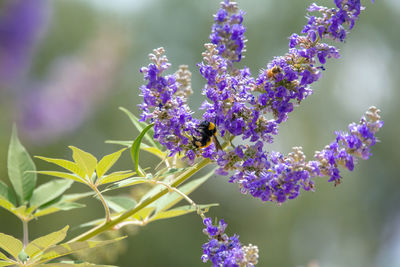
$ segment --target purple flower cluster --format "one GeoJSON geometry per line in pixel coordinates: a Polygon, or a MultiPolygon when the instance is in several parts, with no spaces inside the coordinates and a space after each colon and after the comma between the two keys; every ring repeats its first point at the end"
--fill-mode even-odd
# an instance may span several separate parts
{"type": "Polygon", "coordinates": [[[315,152],[315,157],[318,161],[318,171],[320,176],[328,176],[330,177],[329,181],[334,181],[335,185],[339,184],[341,179],[338,167],[341,166],[351,171],[354,169],[354,164],[358,157],[365,160],[368,159],[371,154],[370,149],[371,146],[375,145],[376,141],[375,133],[383,126],[383,121],[380,120],[379,111],[376,107],[370,107],[366,114],[358,124],[353,123],[349,125],[349,132],[337,132],[336,140],[333,142],[323,150],[315,152]]]}
{"type": "Polygon", "coordinates": [[[225,2],[221,2],[221,8],[214,17],[215,22],[212,27],[212,31],[210,37],[211,42],[216,45],[220,55],[224,58],[228,60],[228,62],[237,62],[241,60],[246,41],[244,35],[246,28],[242,25],[244,12],[238,9],[236,2],[231,2],[228,0],[223,1],[225,2]]]}
{"type": "MultiPolygon", "coordinates": [[[[141,68],[141,72],[148,83],[140,87],[144,101],[139,105],[142,111],[141,117],[141,121],[149,121],[154,124],[155,138],[171,152],[170,156],[183,150],[187,151],[191,147],[190,137],[196,133],[195,128],[199,122],[191,117],[192,113],[186,102],[188,94],[191,94],[190,83],[190,74],[186,66],[182,66],[178,72],[172,75],[163,76],[163,72],[170,67],[166,56],[163,56],[164,50],[163,48],[154,49],[154,54],[149,55],[150,61],[154,62],[145,67],[141,68]]],[[[192,159],[194,155],[188,157],[192,159]]]]}
{"type": "Polygon", "coordinates": [[[335,0],[335,3],[338,9],[330,9],[313,3],[308,9],[309,12],[318,12],[322,13],[322,17],[309,16],[307,25],[303,28],[303,33],[306,33],[309,38],[314,41],[316,40],[318,35],[321,38],[330,38],[337,41],[344,41],[349,30],[353,28],[356,20],[357,20],[362,8],[361,4],[359,0],[335,0]]]}
{"type": "Polygon", "coordinates": [[[178,89],[181,82],[177,82],[176,75],[163,77],[161,73],[169,67],[165,57],[161,57],[162,51],[151,56],[154,63],[142,69],[148,84],[141,88],[144,98],[142,120],[150,119],[155,125],[155,137],[173,153],[186,150],[186,157],[193,161],[195,157],[201,155],[216,161],[219,167],[217,174],[226,175],[233,172],[229,182],[238,184],[242,193],[249,194],[264,201],[282,203],[299,195],[300,189],[311,190],[315,187],[312,178],[319,176],[329,176],[337,185],[340,181],[339,166],[352,170],[357,157],[365,159],[369,156],[369,147],[375,144],[374,134],[384,124],[380,121],[377,109],[372,108],[367,116],[358,124],[350,124],[350,133],[338,133],[336,140],[323,150],[315,155],[316,161],[307,161],[299,146],[288,157],[276,152],[269,153],[264,150],[264,142],[273,142],[273,136],[278,134],[279,124],[286,121],[289,113],[293,111],[295,106],[312,93],[310,86],[320,78],[327,58],[339,58],[338,49],[320,41],[329,38],[342,41],[354,24],[362,8],[359,0],[335,0],[336,8],[328,9],[314,4],[309,7],[308,12],[320,11],[321,17],[310,17],[302,35],[292,34],[289,43],[289,52],[284,56],[274,58],[260,74],[257,78],[253,78],[248,68],[236,69],[232,63],[240,59],[244,42],[243,12],[238,9],[236,3],[224,1],[221,8],[215,16],[215,23],[212,28],[211,40],[213,44],[206,44],[202,62],[198,64],[200,73],[207,81],[202,93],[209,99],[202,104],[203,119],[215,123],[221,136],[229,143],[236,135],[251,142],[247,145],[239,145],[230,150],[216,151],[213,145],[199,151],[190,141],[196,133],[195,127],[200,122],[191,118],[191,113],[185,102],[187,95],[180,95],[178,89]],[[237,55],[236,60],[231,55],[237,55]]]}
{"type": "MultiPolygon", "coordinates": [[[[203,54],[203,61],[198,65],[202,76],[206,79],[207,83],[202,92],[210,100],[204,102],[202,106],[205,111],[203,118],[210,121],[215,121],[223,135],[227,132],[234,136],[242,136],[242,139],[250,139],[251,143],[261,140],[265,142],[273,142],[273,135],[277,135],[279,124],[287,120],[289,113],[304,99],[312,93],[310,85],[318,80],[324,67],[318,66],[318,62],[323,65],[327,58],[339,58],[339,51],[333,46],[320,42],[320,39],[325,38],[335,39],[336,33],[334,29],[341,29],[351,21],[354,22],[358,17],[359,12],[354,11],[358,4],[346,1],[336,1],[338,9],[317,8],[313,4],[308,11],[320,11],[323,16],[310,18],[303,36],[293,34],[290,39],[289,46],[289,52],[284,56],[275,58],[260,74],[256,79],[252,77],[248,68],[238,69],[234,68],[230,58],[225,55],[221,47],[225,48],[227,42],[232,36],[221,30],[231,22],[226,22],[228,15],[226,8],[237,5],[225,0],[215,17],[216,23],[212,28],[211,40],[213,44],[205,44],[206,50],[203,54]],[[317,40],[314,29],[319,29],[320,36],[317,40]],[[322,30],[322,26],[331,30],[322,30]],[[346,16],[342,14],[346,10],[346,16]],[[329,10],[330,16],[326,15],[329,10]]],[[[242,23],[242,12],[237,11],[239,18],[242,23]]]]}
{"type": "Polygon", "coordinates": [[[287,157],[277,152],[267,153],[263,151],[263,146],[262,142],[258,142],[254,145],[248,146],[239,145],[234,150],[227,152],[219,152],[218,164],[220,167],[216,172],[225,176],[230,171],[234,171],[234,175],[230,177],[230,182],[238,184],[242,193],[249,194],[264,201],[270,201],[278,203],[282,203],[289,199],[295,198],[300,194],[300,189],[309,190],[314,190],[314,182],[312,179],[319,176],[330,176],[329,181],[334,181],[336,185],[340,183],[340,176],[339,165],[351,171],[352,171],[358,158],[367,159],[371,154],[370,149],[376,142],[375,134],[383,125],[379,115],[379,110],[372,106],[358,124],[353,123],[349,125],[349,132],[341,133],[337,133],[337,139],[324,149],[315,153],[315,160],[311,161],[307,161],[300,147],[294,147],[292,152],[287,157]]]}
{"type": "MultiPolygon", "coordinates": [[[[287,120],[290,112],[314,91],[309,86],[319,80],[328,58],[340,58],[339,52],[335,47],[321,41],[325,39],[344,41],[348,33],[353,27],[362,9],[360,0],[333,0],[337,8],[330,9],[313,4],[308,8],[308,12],[321,12],[321,17],[309,16],[307,25],[303,28],[302,35],[292,34],[289,41],[289,51],[283,56],[274,58],[255,79],[248,68],[236,68],[235,63],[241,60],[245,45],[243,18],[243,12],[239,10],[236,3],[225,0],[221,4],[221,8],[214,17],[214,23],[210,37],[211,43],[205,44],[206,51],[202,54],[203,60],[198,66],[201,75],[205,78],[206,82],[202,92],[208,99],[200,106],[204,111],[203,120],[214,123],[230,149],[217,150],[214,145],[202,148],[193,145],[193,139],[200,133],[195,130],[200,122],[192,118],[191,112],[186,103],[186,99],[191,90],[184,71],[164,77],[161,73],[169,68],[166,58],[162,56],[163,49],[155,50],[155,55],[149,56],[153,63],[141,70],[149,84],[141,87],[144,102],[140,106],[143,112],[141,118],[155,123],[155,138],[173,154],[182,150],[192,163],[197,156],[209,158],[218,164],[217,174],[224,175],[232,174],[228,182],[237,183],[242,194],[249,194],[264,201],[270,201],[280,204],[299,195],[301,190],[314,190],[314,178],[328,176],[335,185],[340,183],[340,166],[352,171],[358,158],[367,159],[371,154],[370,149],[376,142],[375,134],[383,126],[378,109],[372,106],[358,124],[349,124],[349,132],[336,132],[336,140],[322,150],[315,153],[315,160],[307,161],[301,147],[294,147],[292,152],[287,155],[276,152],[266,152],[264,144],[273,142],[273,136],[277,135],[279,125],[287,120]],[[232,145],[232,139],[237,136],[249,142],[245,145],[232,145]]],[[[213,225],[210,217],[203,220],[205,227],[204,232],[210,239],[203,246],[202,262],[212,261],[213,266],[253,266],[257,263],[258,251],[254,246],[243,247],[236,235],[230,237],[224,233],[227,225],[222,219],[218,225],[213,225]]]]}
{"type": "Polygon", "coordinates": [[[242,266],[251,267],[257,264],[258,258],[258,247],[250,245],[248,246],[244,246],[239,242],[239,238],[236,234],[230,237],[224,233],[227,225],[223,219],[220,220],[217,226],[213,225],[211,218],[205,218],[202,223],[207,227],[202,231],[209,237],[209,241],[202,246],[203,250],[202,260],[205,262],[211,261],[214,266],[225,266],[236,267],[242,266]]]}

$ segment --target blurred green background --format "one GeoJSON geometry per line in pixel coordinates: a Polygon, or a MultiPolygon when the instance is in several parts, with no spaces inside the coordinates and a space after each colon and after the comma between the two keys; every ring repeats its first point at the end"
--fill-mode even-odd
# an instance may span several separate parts
{"type": "MultiPolygon", "coordinates": [[[[155,48],[163,46],[172,65],[171,73],[181,64],[187,64],[193,73],[192,84],[195,92],[189,103],[195,111],[204,99],[200,92],[204,82],[195,65],[201,61],[201,52],[210,32],[212,17],[219,7],[219,1],[152,0],[84,1],[73,0],[41,1],[22,1],[1,1],[0,6],[0,22],[7,22],[0,32],[0,179],[8,183],[6,165],[8,143],[13,122],[17,122],[22,141],[32,155],[71,158],[67,145],[80,147],[100,157],[119,148],[103,142],[108,139],[125,140],[134,138],[138,134],[118,107],[123,106],[138,114],[137,104],[141,101],[138,88],[144,82],[138,68],[148,64],[147,55],[155,48]],[[22,19],[18,19],[18,9],[9,6],[24,3],[22,19]],[[13,17],[17,23],[15,31],[11,30],[13,17]]],[[[353,172],[343,171],[343,183],[336,188],[324,178],[316,180],[316,192],[302,192],[299,197],[280,206],[255,200],[239,193],[236,185],[229,184],[226,177],[215,176],[191,196],[198,203],[219,202],[220,206],[212,209],[208,215],[226,219],[229,234],[238,233],[242,242],[256,244],[260,251],[259,266],[306,266],[314,260],[321,266],[400,266],[400,177],[398,169],[400,158],[399,92],[397,88],[400,81],[400,2],[396,0],[376,0],[374,4],[365,0],[366,9],[345,44],[338,44],[343,58],[329,61],[322,78],[314,87],[314,94],[301,104],[282,126],[278,137],[270,149],[288,153],[292,146],[302,146],[308,158],[333,140],[335,130],[346,130],[349,122],[358,121],[371,104],[380,108],[385,125],[377,135],[382,142],[372,148],[373,158],[358,164],[353,172]]],[[[205,266],[200,260],[202,243],[206,242],[200,217],[193,215],[152,223],[143,228],[134,229],[124,246],[125,252],[117,256],[114,264],[122,266],[205,266]]],[[[287,51],[288,37],[292,32],[300,32],[305,22],[305,9],[313,1],[243,0],[238,4],[247,13],[245,17],[247,48],[243,64],[250,67],[254,76],[275,56],[282,55],[287,51]]],[[[103,215],[101,204],[88,199],[89,208],[51,215],[30,223],[31,238],[59,229],[66,224],[74,226],[103,215]]],[[[0,231],[18,237],[22,236],[22,227],[18,220],[4,210],[0,210],[0,231]]],[[[155,158],[143,153],[142,159],[144,167],[156,165],[155,158]]],[[[129,154],[125,154],[118,166],[122,169],[131,169],[129,154]]],[[[74,185],[71,191],[81,192],[85,190],[84,186],[74,185]]],[[[48,169],[49,165],[35,160],[39,169],[48,169]]],[[[333,1],[324,0],[317,3],[333,6],[333,1]]],[[[39,184],[48,181],[49,177],[39,176],[39,184]]],[[[70,237],[81,231],[70,231],[70,237]]]]}

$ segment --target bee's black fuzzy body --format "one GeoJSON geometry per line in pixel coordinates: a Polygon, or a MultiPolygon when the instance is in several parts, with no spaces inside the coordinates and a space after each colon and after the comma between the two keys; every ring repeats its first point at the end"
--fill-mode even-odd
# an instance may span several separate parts
{"type": "MultiPolygon", "coordinates": [[[[204,148],[210,145],[214,138],[214,142],[216,139],[217,130],[215,124],[211,122],[207,121],[202,121],[199,125],[197,130],[198,134],[199,132],[200,138],[194,137],[193,135],[193,139],[192,143],[197,147],[200,148],[204,148]]],[[[220,147],[219,143],[215,145],[220,147]]]]}

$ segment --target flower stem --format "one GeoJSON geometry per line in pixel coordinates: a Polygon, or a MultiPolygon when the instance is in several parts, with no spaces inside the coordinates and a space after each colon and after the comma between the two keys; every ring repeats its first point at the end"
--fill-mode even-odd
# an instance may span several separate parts
{"type": "MultiPolygon", "coordinates": [[[[82,234],[76,237],[69,241],[69,243],[72,242],[88,240],[88,239],[108,230],[127,219],[158,199],[169,192],[169,188],[165,188],[155,195],[147,199],[140,203],[134,208],[125,212],[118,217],[112,220],[108,221],[101,225],[97,226],[82,234]]],[[[193,175],[211,162],[210,158],[206,158],[199,162],[176,178],[174,182],[171,183],[170,187],[177,187],[188,179],[193,175]]]]}

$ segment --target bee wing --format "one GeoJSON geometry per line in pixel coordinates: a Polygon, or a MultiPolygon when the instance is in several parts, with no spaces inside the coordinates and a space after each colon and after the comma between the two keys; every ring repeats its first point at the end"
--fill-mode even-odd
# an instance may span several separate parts
{"type": "Polygon", "coordinates": [[[216,149],[218,150],[216,151],[222,150],[223,150],[223,149],[218,140],[216,136],[214,134],[213,137],[212,136],[216,149]]]}

